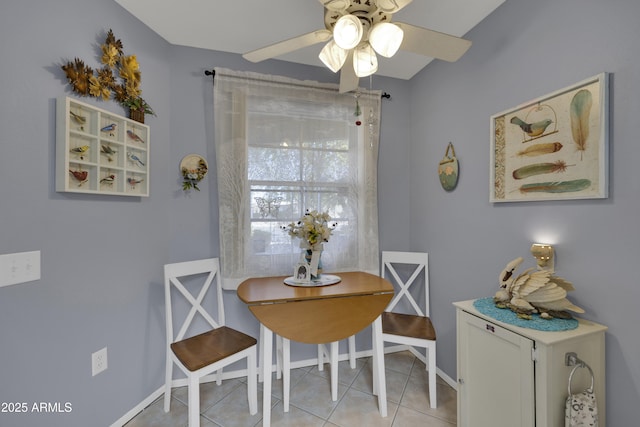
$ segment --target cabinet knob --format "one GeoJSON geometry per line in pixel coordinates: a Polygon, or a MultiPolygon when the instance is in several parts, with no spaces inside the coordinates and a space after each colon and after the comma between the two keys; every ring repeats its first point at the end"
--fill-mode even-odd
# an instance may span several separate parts
{"type": "Polygon", "coordinates": [[[464,380],[461,378],[459,378],[458,381],[458,383],[462,385],[463,383],[464,385],[464,380]]]}

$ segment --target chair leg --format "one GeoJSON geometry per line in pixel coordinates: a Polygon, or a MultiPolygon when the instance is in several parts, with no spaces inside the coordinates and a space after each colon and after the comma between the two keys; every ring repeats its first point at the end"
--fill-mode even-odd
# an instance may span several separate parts
{"type": "Polygon", "coordinates": [[[378,382],[377,380],[378,370],[377,366],[378,362],[378,358],[376,357],[377,353],[377,343],[374,329],[372,326],[372,389],[373,395],[378,395],[378,389],[377,391],[378,382]]]}
{"type": "Polygon", "coordinates": [[[256,368],[257,356],[255,346],[249,353],[247,359],[247,373],[248,377],[247,384],[248,401],[250,413],[251,415],[255,415],[258,409],[257,406],[257,375],[256,368]]]}
{"type": "Polygon", "coordinates": [[[170,404],[172,384],[172,375],[173,361],[169,352],[169,350],[166,355],[166,361],[165,382],[164,405],[164,411],[169,413],[170,409],[170,404]]]}
{"type": "Polygon", "coordinates": [[[348,338],[348,344],[349,360],[351,369],[355,369],[356,367],[355,346],[355,335],[353,335],[348,338]]]}
{"type": "Polygon", "coordinates": [[[331,391],[332,401],[337,401],[338,389],[338,362],[339,342],[335,341],[330,344],[330,357],[331,379],[331,391]]]}
{"type": "Polygon", "coordinates": [[[436,350],[435,346],[430,346],[427,348],[428,360],[429,391],[430,399],[430,408],[437,408],[437,402],[436,369],[436,350]]]}
{"type": "Polygon", "coordinates": [[[323,344],[318,344],[317,348],[318,352],[318,358],[317,356],[318,364],[318,369],[319,371],[323,371],[324,365],[324,351],[323,344]]]}
{"type": "Polygon", "coordinates": [[[200,427],[200,416],[199,411],[200,407],[199,390],[199,377],[190,375],[188,379],[188,427],[200,427]]]}
{"type": "Polygon", "coordinates": [[[283,339],[280,335],[276,335],[276,379],[280,379],[282,374],[283,355],[283,339]]]}
{"type": "Polygon", "coordinates": [[[290,340],[282,337],[282,365],[283,387],[283,400],[284,412],[289,412],[290,385],[290,340]]]}
{"type": "Polygon", "coordinates": [[[221,385],[222,384],[223,368],[221,368],[217,371],[216,380],[217,385],[221,385]]]}
{"type": "Polygon", "coordinates": [[[387,417],[386,379],[385,374],[384,349],[384,344],[382,334],[382,323],[380,315],[373,323],[372,332],[373,330],[373,358],[374,362],[373,379],[373,386],[374,394],[377,394],[379,409],[381,417],[387,417]]]}
{"type": "MultiPolygon", "coordinates": [[[[262,357],[258,357],[258,382],[263,382],[263,372],[262,365],[263,359],[262,357]]],[[[263,348],[264,344],[264,333],[262,328],[260,328],[259,337],[258,343],[260,351],[263,348]]]]}
{"type": "Polygon", "coordinates": [[[261,353],[263,377],[263,404],[262,402],[263,410],[263,427],[269,427],[271,420],[271,389],[272,385],[271,376],[271,368],[273,361],[272,357],[273,345],[273,332],[261,323],[261,336],[263,339],[263,345],[260,351],[261,353]]]}

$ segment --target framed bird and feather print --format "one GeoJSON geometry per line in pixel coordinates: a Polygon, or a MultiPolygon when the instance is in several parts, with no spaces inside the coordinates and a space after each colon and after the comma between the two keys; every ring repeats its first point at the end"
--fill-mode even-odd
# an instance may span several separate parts
{"type": "Polygon", "coordinates": [[[503,202],[606,198],[608,194],[608,73],[602,73],[591,78],[497,114],[491,117],[491,157],[490,202],[503,202]]]}

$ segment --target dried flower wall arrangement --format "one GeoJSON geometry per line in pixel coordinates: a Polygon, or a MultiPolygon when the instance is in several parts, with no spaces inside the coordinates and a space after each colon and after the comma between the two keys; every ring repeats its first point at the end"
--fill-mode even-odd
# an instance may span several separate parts
{"type": "Polygon", "coordinates": [[[101,68],[95,70],[85,64],[83,60],[77,58],[66,63],[62,67],[71,86],[73,91],[79,95],[99,98],[106,101],[112,98],[118,103],[129,110],[132,117],[134,112],[155,115],[155,113],[148,103],[141,96],[141,73],[136,55],[124,55],[122,41],[116,38],[111,29],[107,33],[105,41],[101,46],[101,68]]]}

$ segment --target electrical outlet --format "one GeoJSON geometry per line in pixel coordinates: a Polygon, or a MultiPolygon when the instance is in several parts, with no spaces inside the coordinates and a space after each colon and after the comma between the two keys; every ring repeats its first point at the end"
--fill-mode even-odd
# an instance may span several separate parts
{"type": "Polygon", "coordinates": [[[108,365],[107,360],[107,347],[92,353],[92,377],[107,369],[108,365]]]}
{"type": "Polygon", "coordinates": [[[41,279],[40,268],[40,251],[33,251],[29,252],[25,252],[0,255],[0,287],[37,280],[41,279]]]}

